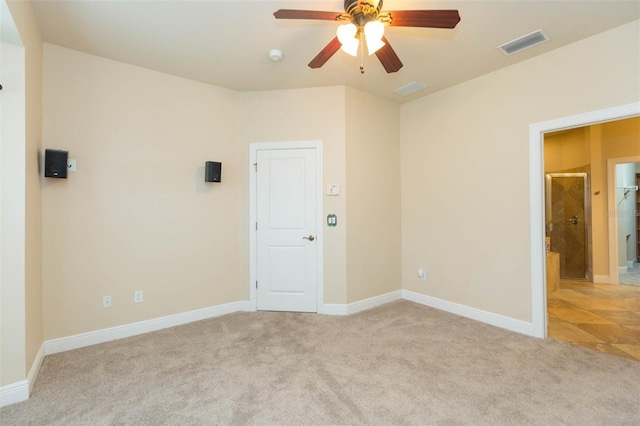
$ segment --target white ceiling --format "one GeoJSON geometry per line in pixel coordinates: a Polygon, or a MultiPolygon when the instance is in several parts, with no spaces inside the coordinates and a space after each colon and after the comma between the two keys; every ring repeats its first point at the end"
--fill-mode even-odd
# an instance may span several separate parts
{"type": "Polygon", "coordinates": [[[640,1],[592,0],[526,1],[522,0],[498,1],[417,1],[385,0],[383,10],[458,9],[462,20],[454,30],[415,28],[387,27],[385,35],[404,64],[399,73],[387,74],[375,56],[365,58],[365,75],[359,73],[359,60],[339,51],[320,69],[312,70],[306,65],[334,36],[338,24],[332,21],[276,20],[272,13],[281,8],[343,12],[343,1],[202,0],[198,1],[111,0],[95,1],[31,0],[44,41],[88,53],[239,91],[254,91],[338,85],[348,85],[396,102],[402,103],[554,49],[640,18],[640,1]],[[550,41],[508,57],[495,47],[538,29],[545,29],[550,41]],[[392,90],[416,80],[427,85],[427,89],[407,97],[395,94],[392,90]],[[268,51],[274,47],[283,51],[283,58],[279,63],[269,60],[268,51]]]}

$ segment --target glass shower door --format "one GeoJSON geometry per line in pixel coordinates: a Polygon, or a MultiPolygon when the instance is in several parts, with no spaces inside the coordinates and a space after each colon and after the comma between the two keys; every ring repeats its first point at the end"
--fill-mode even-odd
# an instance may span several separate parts
{"type": "Polygon", "coordinates": [[[551,251],[560,253],[560,277],[564,279],[577,279],[581,280],[590,279],[590,259],[588,237],[589,233],[588,196],[588,186],[587,173],[554,173],[546,175],[546,211],[547,235],[551,240],[551,251]]]}

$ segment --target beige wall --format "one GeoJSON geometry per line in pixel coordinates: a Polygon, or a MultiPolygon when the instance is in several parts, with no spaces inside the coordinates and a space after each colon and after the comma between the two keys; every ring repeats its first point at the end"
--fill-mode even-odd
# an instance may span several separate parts
{"type": "Polygon", "coordinates": [[[43,47],[42,40],[30,3],[19,5],[20,12],[12,5],[13,14],[20,17],[17,23],[21,29],[21,35],[25,48],[26,109],[25,186],[26,193],[25,198],[26,205],[25,228],[25,311],[26,343],[26,369],[31,368],[43,341],[42,288],[42,189],[38,166],[38,159],[42,145],[42,69],[43,47]]]}
{"type": "Polygon", "coordinates": [[[41,145],[42,55],[42,41],[30,3],[9,1],[7,5],[23,46],[2,45],[2,73],[3,95],[2,122],[2,280],[1,284],[2,302],[2,346],[0,350],[0,385],[5,385],[25,379],[43,340],[41,264],[41,190],[37,167],[37,155],[41,145]],[[11,72],[11,77],[7,78],[6,72],[11,72]],[[6,116],[7,112],[16,116],[6,116]]]}
{"type": "Polygon", "coordinates": [[[0,295],[1,305],[0,315],[1,323],[0,383],[4,385],[22,380],[26,377],[25,340],[25,255],[25,184],[24,180],[25,168],[24,152],[25,142],[25,128],[24,63],[24,47],[2,42],[0,54],[3,65],[0,75],[3,83],[2,104],[2,121],[0,150],[1,194],[0,226],[1,230],[0,239],[1,255],[0,275],[1,291],[0,295]]]}
{"type": "Polygon", "coordinates": [[[240,261],[238,209],[245,168],[238,155],[239,96],[234,92],[46,44],[44,54],[44,147],[69,150],[69,157],[77,160],[77,173],[70,172],[68,180],[45,178],[43,193],[44,307],[45,340],[217,305],[242,299],[244,294],[239,288],[240,261]],[[204,164],[206,160],[222,162],[222,184],[204,183],[204,164]],[[144,303],[133,304],[134,290],[144,290],[144,303]],[[112,295],[113,308],[102,309],[103,295],[112,295]]]}
{"type": "Polygon", "coordinates": [[[640,21],[636,21],[401,106],[401,151],[403,288],[520,320],[531,321],[530,221],[529,204],[529,124],[640,101],[640,50],[638,46],[640,21]],[[419,281],[414,271],[423,266],[427,273],[427,282],[419,281]]]}
{"type": "Polygon", "coordinates": [[[350,303],[401,289],[400,198],[400,140],[399,136],[400,122],[399,106],[355,89],[347,88],[346,93],[346,179],[348,195],[347,200],[347,301],[350,303]]]}
{"type": "MultiPolygon", "coordinates": [[[[349,190],[346,184],[345,159],[345,87],[324,87],[320,88],[243,93],[240,127],[241,151],[241,164],[249,164],[249,144],[256,142],[280,142],[321,140],[323,144],[323,172],[324,188],[328,184],[339,184],[341,189],[340,196],[325,196],[323,200],[323,218],[332,213],[338,216],[338,227],[330,228],[323,224],[324,242],[324,303],[347,303],[347,255],[346,250],[347,238],[346,201],[349,190]]],[[[242,232],[239,240],[243,259],[249,258],[248,237],[248,187],[249,172],[247,168],[242,168],[247,171],[241,176],[243,192],[241,196],[240,219],[242,232]]],[[[242,298],[246,300],[249,296],[248,262],[240,285],[243,289],[242,298]]]]}
{"type": "MultiPolygon", "coordinates": [[[[531,123],[635,101],[639,99],[638,21],[401,106],[398,119],[396,107],[352,89],[337,87],[246,93],[242,94],[45,44],[43,147],[67,149],[79,168],[65,180],[45,179],[43,193],[44,336],[45,340],[248,298],[248,143],[255,142],[322,140],[324,156],[324,184],[340,183],[341,196],[324,198],[324,215],[336,213],[339,226],[324,229],[325,303],[347,303],[400,288],[396,285],[398,254],[402,252],[402,288],[523,320],[531,320],[531,298],[529,236],[528,127],[531,123]],[[367,210],[375,207],[397,219],[398,169],[400,176],[402,246],[394,254],[379,246],[360,253],[370,243],[362,232],[379,229],[367,210]],[[372,161],[395,156],[393,125],[400,129],[400,167],[391,168],[392,179],[382,182],[359,167],[365,156],[372,161]],[[352,111],[353,105],[366,100],[376,106],[368,113],[391,118],[389,128],[372,130],[349,121],[362,119],[368,111],[352,111]],[[223,183],[214,185],[202,183],[205,160],[223,161],[223,183]],[[366,270],[365,264],[388,256],[390,261],[377,270],[366,270]],[[145,290],[145,303],[133,305],[133,290],[145,290]],[[114,297],[111,310],[100,307],[103,294],[114,297]],[[417,281],[416,268],[425,267],[428,281],[417,281]],[[367,135],[380,150],[366,151],[367,135]],[[361,184],[373,179],[364,191],[356,192],[361,184]],[[601,60],[592,60],[595,51],[601,60]]],[[[397,228],[389,227],[378,237],[392,248],[397,242],[397,228]]]]}
{"type": "MultiPolygon", "coordinates": [[[[591,193],[599,195],[593,195],[591,199],[592,219],[592,248],[593,270],[593,278],[595,282],[610,282],[609,271],[609,259],[608,220],[606,215],[598,214],[598,212],[604,212],[608,208],[607,199],[608,190],[606,185],[607,175],[606,161],[592,161],[591,166],[591,193]]],[[[602,129],[600,125],[588,126],[588,136],[590,143],[590,151],[592,159],[603,159],[603,149],[601,131],[602,129]]]]}
{"type": "Polygon", "coordinates": [[[594,276],[598,275],[602,277],[600,281],[608,281],[609,275],[609,229],[607,212],[609,208],[608,204],[607,163],[609,159],[620,158],[640,155],[640,118],[630,118],[632,119],[621,120],[590,126],[590,136],[593,158],[591,184],[592,194],[599,191],[599,195],[592,197],[593,256],[594,260],[594,276]]]}
{"type": "Polygon", "coordinates": [[[45,322],[45,338],[50,339],[248,298],[248,163],[249,143],[256,142],[321,140],[323,144],[324,186],[334,182],[341,186],[341,196],[323,198],[324,214],[338,214],[338,227],[324,227],[324,277],[325,303],[345,303],[399,289],[399,107],[357,91],[349,91],[350,101],[369,103],[369,116],[390,121],[385,132],[369,130],[364,122],[355,126],[351,163],[357,169],[365,154],[371,162],[387,161],[391,166],[387,178],[375,175],[375,170],[360,169],[351,176],[356,186],[367,185],[369,193],[356,192],[351,203],[359,231],[370,233],[378,227],[378,219],[365,217],[369,208],[377,208],[393,222],[376,236],[379,245],[368,247],[369,240],[353,235],[353,256],[347,254],[347,201],[350,187],[346,175],[346,88],[336,87],[245,93],[240,94],[45,44],[44,105],[44,148],[66,149],[77,162],[78,171],[65,180],[45,179],[43,197],[45,322]],[[217,185],[201,183],[204,160],[223,161],[223,184],[217,185]],[[144,304],[132,304],[135,289],[145,291],[144,304]],[[100,306],[103,295],[113,296],[113,307],[105,310],[100,306]],[[374,259],[382,261],[364,272],[364,264],[374,259]],[[378,149],[366,154],[366,143],[372,143],[378,149]],[[348,283],[348,266],[354,275],[354,284],[348,283]]]}
{"type": "Polygon", "coordinates": [[[589,126],[558,132],[549,133],[544,136],[544,163],[545,173],[549,173],[565,171],[587,166],[591,164],[590,148],[589,126]]]}
{"type": "MultiPolygon", "coordinates": [[[[600,182],[600,186],[604,188],[604,203],[608,198],[608,189],[606,183],[606,179],[607,163],[609,159],[616,159],[640,156],[640,117],[630,119],[611,122],[597,125],[601,139],[602,151],[602,156],[600,164],[605,172],[604,179],[600,182]]],[[[603,209],[595,210],[593,215],[600,215],[603,222],[609,222],[605,212],[610,208],[606,203],[603,209]]],[[[618,243],[625,247],[625,235],[618,235],[618,243]]],[[[633,209],[634,198],[632,195],[630,202],[626,203],[628,211],[633,209]]],[[[629,227],[633,227],[634,218],[627,217],[629,227]]],[[[623,256],[627,250],[619,250],[618,256],[623,256]]],[[[624,210],[624,205],[614,207],[617,210],[624,210]]],[[[609,265],[607,258],[607,266],[609,265]]]]}

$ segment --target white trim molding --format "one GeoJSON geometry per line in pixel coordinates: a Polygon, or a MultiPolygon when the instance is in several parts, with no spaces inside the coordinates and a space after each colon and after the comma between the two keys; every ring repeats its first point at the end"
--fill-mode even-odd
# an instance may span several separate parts
{"type": "Polygon", "coordinates": [[[544,200],[543,182],[544,176],[544,134],[548,132],[564,130],[632,117],[640,116],[640,101],[628,104],[532,124],[529,127],[530,203],[530,237],[532,312],[533,335],[542,338],[547,337],[546,311],[545,254],[545,246],[543,237],[545,233],[544,200]]]}
{"type": "Polygon", "coordinates": [[[44,360],[45,355],[44,348],[44,343],[42,343],[29,371],[27,378],[29,391],[29,396],[33,390],[33,386],[39,373],[41,367],[44,360]]]}
{"type": "Polygon", "coordinates": [[[534,336],[533,331],[533,324],[525,321],[515,319],[486,311],[437,298],[406,290],[402,290],[403,299],[407,300],[450,313],[498,327],[530,336],[534,336]]]}
{"type": "Polygon", "coordinates": [[[2,407],[20,402],[25,401],[29,398],[29,384],[27,380],[23,380],[18,382],[0,387],[0,407],[2,407]]]}
{"type": "Polygon", "coordinates": [[[324,314],[329,315],[350,315],[356,313],[398,300],[402,300],[402,290],[395,291],[348,304],[324,304],[324,314]]]}
{"type": "Polygon", "coordinates": [[[50,340],[44,341],[44,351],[45,355],[49,355],[89,346],[159,330],[241,311],[250,311],[251,307],[249,301],[239,301],[167,316],[99,330],[50,340]]]}
{"type": "Polygon", "coordinates": [[[0,387],[0,407],[6,406],[28,400],[32,390],[44,358],[44,343],[40,348],[33,362],[26,380],[23,380],[15,383],[0,387]]]}
{"type": "Polygon", "coordinates": [[[512,331],[527,335],[533,336],[533,327],[532,323],[515,319],[486,311],[429,296],[407,290],[399,290],[373,297],[349,304],[325,304],[325,315],[350,315],[395,301],[403,299],[457,315],[512,331]]]}
{"type": "Polygon", "coordinates": [[[611,281],[609,275],[594,275],[593,277],[594,283],[608,284],[612,282],[611,281]]]}

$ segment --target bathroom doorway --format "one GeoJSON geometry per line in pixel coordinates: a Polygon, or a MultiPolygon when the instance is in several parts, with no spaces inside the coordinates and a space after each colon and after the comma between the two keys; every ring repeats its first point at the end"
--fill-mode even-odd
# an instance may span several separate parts
{"type": "Polygon", "coordinates": [[[560,279],[592,281],[590,223],[591,214],[590,207],[589,173],[550,173],[545,175],[546,181],[545,193],[546,197],[546,225],[550,246],[550,251],[559,253],[560,279]]]}
{"type": "Polygon", "coordinates": [[[610,183],[608,212],[610,235],[610,270],[611,282],[617,284],[633,285],[640,286],[640,264],[639,260],[640,252],[640,194],[638,190],[640,183],[640,156],[635,156],[609,159],[607,163],[610,183]]]}
{"type": "MultiPolygon", "coordinates": [[[[546,236],[545,222],[545,173],[559,173],[586,172],[590,174],[591,207],[592,211],[591,228],[593,275],[594,286],[609,282],[609,276],[602,276],[609,270],[606,220],[607,201],[606,162],[607,158],[629,155],[619,146],[615,146],[615,153],[604,153],[603,148],[608,151],[612,144],[602,144],[603,136],[603,125],[610,122],[616,125],[626,123],[633,128],[635,124],[634,119],[640,119],[640,102],[628,104],[532,124],[529,128],[531,231],[531,242],[532,320],[532,334],[537,337],[547,337],[548,311],[547,296],[552,293],[558,293],[548,288],[551,269],[548,266],[550,254],[545,255],[544,237],[546,236]],[[589,138],[576,138],[574,143],[566,149],[564,143],[554,147],[548,145],[549,137],[584,127],[589,134],[589,138]]],[[[628,148],[638,150],[637,136],[629,138],[628,148]]]]}

